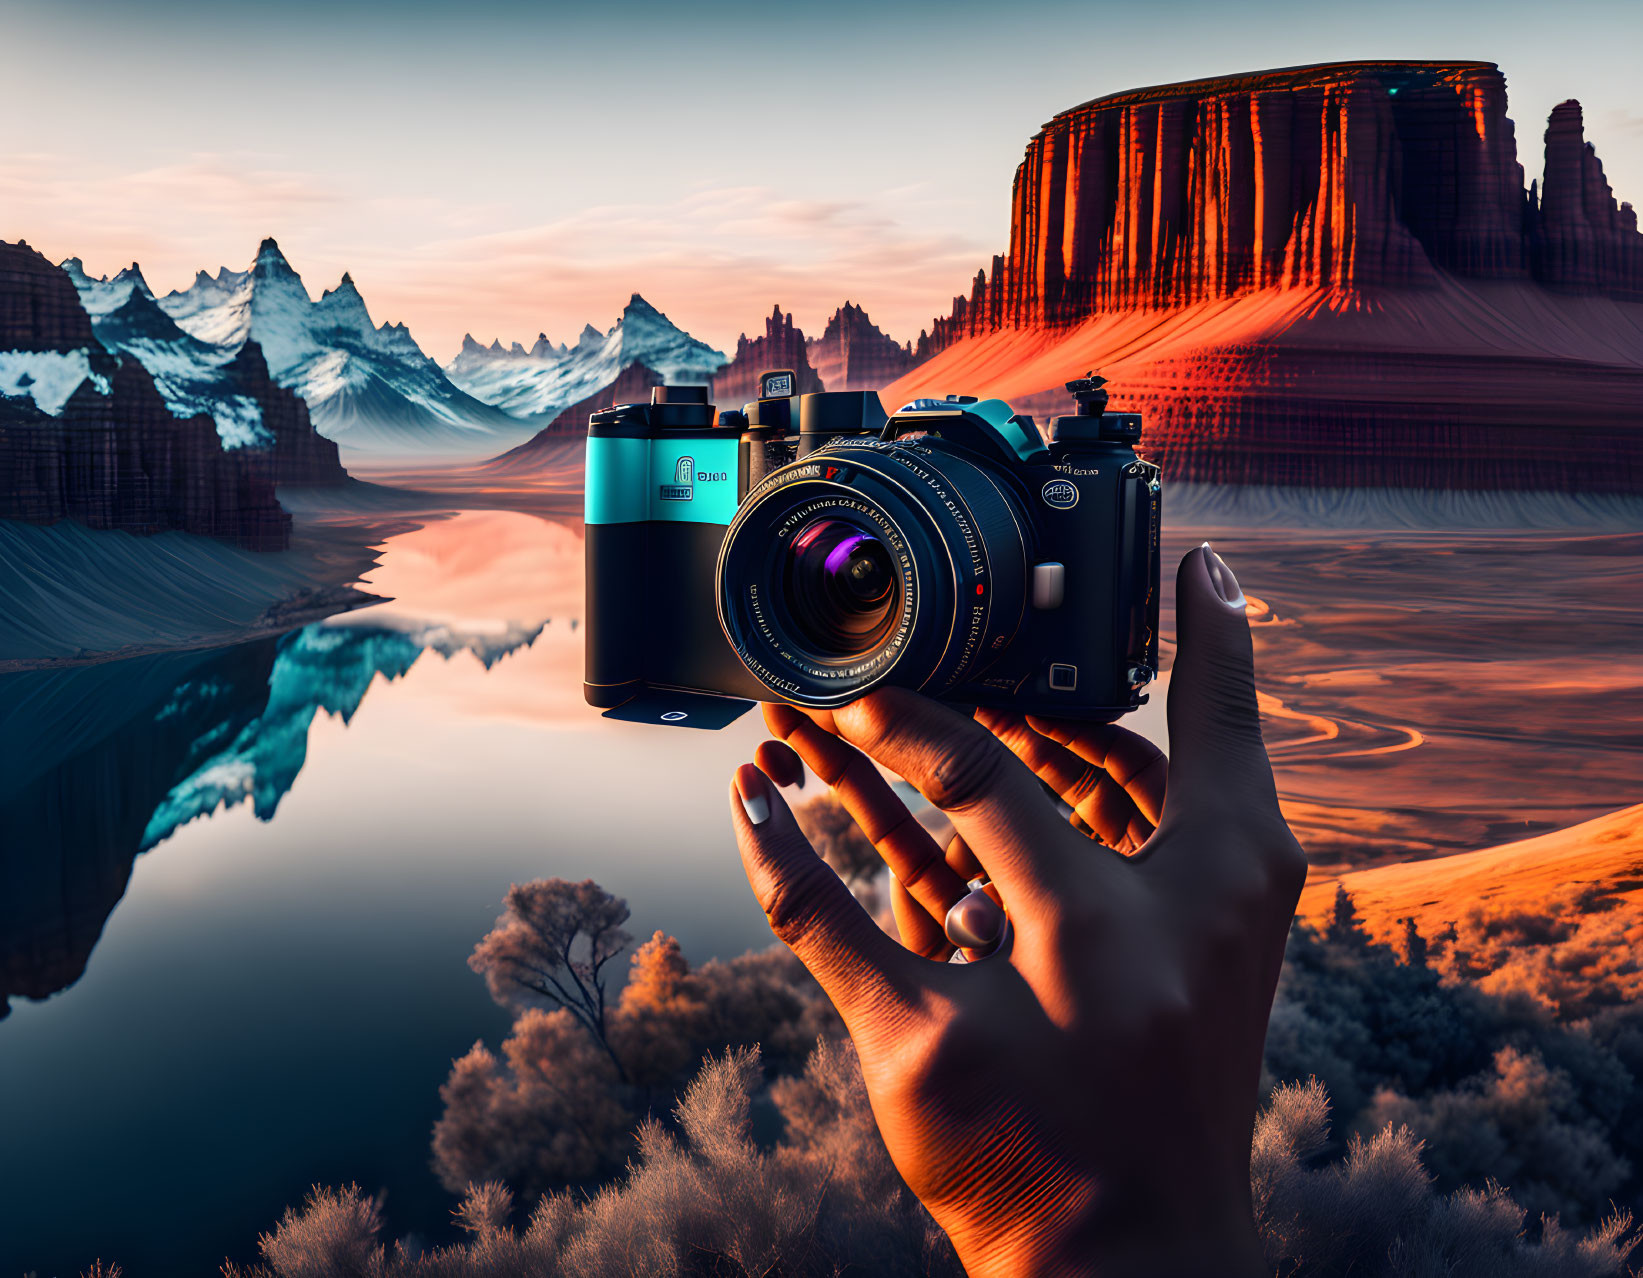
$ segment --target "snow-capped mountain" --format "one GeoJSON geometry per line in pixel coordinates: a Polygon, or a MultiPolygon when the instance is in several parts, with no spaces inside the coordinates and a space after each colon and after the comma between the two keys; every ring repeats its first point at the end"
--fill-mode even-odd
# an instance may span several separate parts
{"type": "Polygon", "coordinates": [[[495,406],[524,421],[541,424],[554,418],[561,410],[613,383],[624,368],[642,362],[673,384],[706,384],[727,361],[725,355],[680,329],[635,292],[616,323],[606,333],[586,325],[574,346],[556,345],[542,334],[528,351],[516,342],[506,349],[499,341],[487,348],[466,335],[460,353],[444,368],[451,381],[474,397],[495,406]]]}
{"type": "Polygon", "coordinates": [[[204,413],[212,417],[224,447],[266,446],[274,442],[257,400],[234,389],[228,369],[240,346],[212,345],[185,332],[158,306],[136,263],[110,278],[89,278],[80,260],[72,257],[61,264],[79,294],[99,341],[112,352],[131,355],[146,368],[171,411],[182,418],[204,413]]]}
{"type": "MultiPolygon", "coordinates": [[[[260,344],[276,381],[302,396],[318,429],[348,449],[388,454],[487,455],[518,440],[524,432],[516,419],[460,390],[420,348],[403,324],[375,325],[349,274],[315,301],[272,239],[265,239],[249,271],[199,272],[191,286],[158,299],[158,307],[187,335],[205,345],[234,353],[249,339],[260,344]]],[[[138,286],[122,274],[105,283],[111,293],[117,284],[132,294],[138,286]]]]}

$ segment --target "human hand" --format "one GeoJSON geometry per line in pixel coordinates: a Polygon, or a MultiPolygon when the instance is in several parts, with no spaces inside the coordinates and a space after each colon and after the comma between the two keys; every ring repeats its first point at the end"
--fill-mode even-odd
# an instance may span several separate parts
{"type": "Polygon", "coordinates": [[[882,932],[805,840],[775,784],[798,776],[789,750],[770,742],[736,774],[731,808],[747,876],[774,929],[813,973],[838,1008],[857,1047],[873,1111],[897,1169],[947,1232],[969,1274],[1229,1275],[1260,1272],[1260,1251],[1250,1213],[1249,1150],[1266,1022],[1306,861],[1282,818],[1260,732],[1244,600],[1231,573],[1207,546],[1185,556],[1177,577],[1178,641],[1167,707],[1172,751],[1166,770],[1143,740],[1122,730],[982,716],[993,730],[906,690],[886,689],[832,713],[770,706],[768,724],[841,798],[894,871],[900,944],[882,932]],[[931,961],[951,951],[940,925],[979,867],[1011,921],[995,953],[965,965],[931,961]],[[867,756],[908,780],[949,816],[958,835],[944,851],[905,809],[867,756]],[[1035,770],[1112,846],[1102,846],[1060,817],[1035,770]]]}

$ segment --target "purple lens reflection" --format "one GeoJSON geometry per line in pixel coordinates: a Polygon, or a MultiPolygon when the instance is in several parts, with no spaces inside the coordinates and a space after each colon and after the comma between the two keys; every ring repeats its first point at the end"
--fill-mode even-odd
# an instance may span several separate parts
{"type": "Polygon", "coordinates": [[[805,526],[792,538],[784,559],[784,598],[797,635],[824,658],[855,658],[873,650],[889,635],[899,597],[899,586],[887,546],[873,533],[845,519],[826,517],[805,526]]]}

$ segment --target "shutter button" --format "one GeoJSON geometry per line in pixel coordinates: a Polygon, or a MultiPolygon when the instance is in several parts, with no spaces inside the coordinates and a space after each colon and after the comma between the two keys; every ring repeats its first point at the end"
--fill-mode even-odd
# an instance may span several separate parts
{"type": "Polygon", "coordinates": [[[1065,589],[1065,569],[1063,564],[1058,562],[1045,562],[1034,565],[1032,572],[1031,601],[1036,610],[1051,610],[1059,608],[1063,602],[1065,589]]]}

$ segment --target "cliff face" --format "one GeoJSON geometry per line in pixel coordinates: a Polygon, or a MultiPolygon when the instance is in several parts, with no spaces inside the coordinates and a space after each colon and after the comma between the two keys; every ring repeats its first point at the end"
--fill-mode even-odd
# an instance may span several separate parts
{"type": "Polygon", "coordinates": [[[875,390],[894,381],[907,372],[914,362],[911,346],[901,346],[872,323],[864,309],[847,301],[829,320],[821,337],[809,339],[806,344],[808,359],[826,390],[875,390]]]}
{"type": "Polygon", "coordinates": [[[1581,105],[1572,99],[1553,109],[1545,135],[1545,181],[1538,203],[1530,198],[1530,258],[1536,278],[1552,286],[1574,292],[1603,293],[1643,302],[1643,235],[1639,235],[1637,214],[1630,203],[1617,204],[1592,145],[1584,141],[1581,105]]]}
{"type": "Polygon", "coordinates": [[[8,373],[0,400],[0,518],[45,524],[69,517],[95,528],[150,533],[175,529],[225,538],[254,549],[279,549],[289,543],[290,519],[275,499],[276,482],[329,483],[345,479],[334,443],[314,433],[301,399],[272,383],[259,348],[249,343],[223,370],[223,391],[253,400],[273,441],[270,446],[225,451],[213,418],[204,414],[177,416],[141,363],[129,356],[113,356],[99,343],[69,276],[26,246],[0,243],[0,364],[8,373]]]}
{"type": "Polygon", "coordinates": [[[1031,412],[1061,409],[1059,383],[1099,363],[1115,385],[1114,406],[1149,413],[1146,446],[1175,479],[1474,487],[1574,487],[1643,490],[1643,243],[1631,205],[1616,204],[1572,101],[1554,110],[1546,136],[1545,186],[1525,191],[1501,73],[1490,63],[1354,63],[1298,68],[1146,89],[1097,100],[1055,116],[1030,142],[1014,183],[1010,245],[919,341],[918,367],[886,391],[887,399],[937,391],[1004,394],[1031,412]]]}
{"type": "Polygon", "coordinates": [[[1010,250],[994,260],[924,344],[930,354],[955,338],[1012,326],[1067,323],[1097,312],[1134,306],[1179,305],[1271,287],[1374,288],[1430,285],[1438,270],[1461,276],[1538,280],[1643,301],[1643,248],[1629,204],[1617,208],[1572,101],[1555,110],[1547,135],[1546,187],[1536,208],[1524,191],[1502,74],[1491,64],[1356,63],[1304,68],[1153,88],[1100,99],[1056,116],[1032,139],[1014,182],[1010,250]]]}
{"type": "Polygon", "coordinates": [[[757,378],[760,372],[776,369],[792,369],[795,374],[795,393],[800,394],[823,390],[823,383],[810,363],[805,335],[794,325],[792,315],[783,315],[778,304],[765,322],[765,336],[751,339],[741,334],[733,360],[712,378],[712,398],[720,409],[737,408],[757,397],[757,378]]]}

